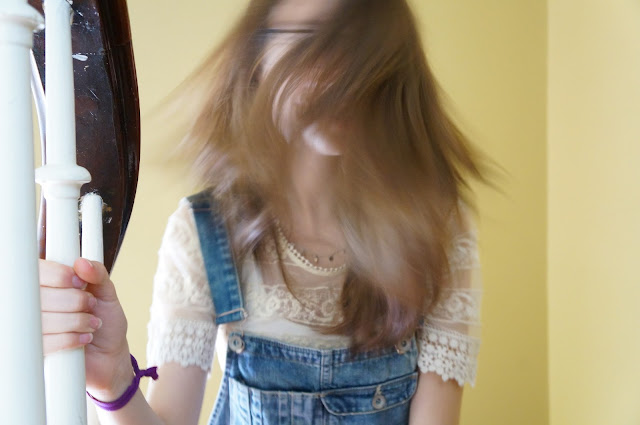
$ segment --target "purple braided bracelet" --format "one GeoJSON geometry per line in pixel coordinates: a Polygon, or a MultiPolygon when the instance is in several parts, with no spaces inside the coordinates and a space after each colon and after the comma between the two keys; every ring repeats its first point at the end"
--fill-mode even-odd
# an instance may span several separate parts
{"type": "Polygon", "coordinates": [[[154,380],[158,380],[157,367],[152,367],[148,369],[142,370],[139,369],[138,364],[134,356],[130,355],[135,375],[131,384],[119,398],[111,402],[100,401],[87,392],[87,394],[95,403],[99,407],[108,411],[115,411],[125,406],[133,397],[138,390],[141,377],[150,377],[154,380]]]}

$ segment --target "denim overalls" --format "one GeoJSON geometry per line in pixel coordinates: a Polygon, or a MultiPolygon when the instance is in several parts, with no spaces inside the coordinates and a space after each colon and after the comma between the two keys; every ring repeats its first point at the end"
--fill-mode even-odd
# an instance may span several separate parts
{"type": "MultiPolygon", "coordinates": [[[[209,421],[209,425],[297,425],[302,424],[325,425],[403,425],[408,423],[410,401],[417,387],[417,350],[415,338],[408,339],[392,348],[353,354],[347,349],[312,349],[287,344],[267,338],[239,332],[231,332],[228,339],[226,366],[216,402],[209,421]]],[[[238,277],[230,250],[225,226],[216,215],[208,192],[202,192],[188,198],[192,205],[208,279],[215,308],[217,325],[244,320],[246,315],[238,277]]]]}

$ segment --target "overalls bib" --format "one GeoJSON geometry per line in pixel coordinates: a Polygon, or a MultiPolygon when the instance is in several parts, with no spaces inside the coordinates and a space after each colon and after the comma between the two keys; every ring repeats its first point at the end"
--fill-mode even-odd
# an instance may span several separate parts
{"type": "MultiPolygon", "coordinates": [[[[231,332],[228,341],[226,365],[216,402],[208,425],[378,425],[408,425],[410,401],[417,387],[417,350],[415,338],[408,339],[391,348],[353,354],[347,349],[314,349],[291,345],[271,339],[241,332],[231,332]]],[[[188,198],[192,205],[209,284],[215,308],[216,325],[243,320],[246,316],[240,284],[230,249],[225,226],[216,214],[210,195],[205,191],[188,198]]]]}

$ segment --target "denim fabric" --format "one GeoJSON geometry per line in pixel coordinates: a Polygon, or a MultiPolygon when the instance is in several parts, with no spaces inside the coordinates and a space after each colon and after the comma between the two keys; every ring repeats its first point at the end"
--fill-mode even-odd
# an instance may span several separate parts
{"type": "MultiPolygon", "coordinates": [[[[259,336],[233,332],[228,337],[226,366],[216,402],[209,421],[210,425],[385,425],[404,425],[408,423],[410,400],[417,388],[417,349],[415,338],[404,341],[397,346],[386,349],[353,354],[347,349],[320,350],[295,346],[259,336]]],[[[223,223],[217,218],[208,193],[203,192],[188,198],[192,204],[218,324],[241,320],[246,316],[240,286],[223,223]]]]}
{"type": "Polygon", "coordinates": [[[217,213],[209,192],[203,191],[187,198],[191,204],[195,220],[202,253],[205,260],[205,267],[211,294],[216,294],[213,299],[216,314],[215,321],[217,325],[241,320],[246,317],[242,296],[238,282],[237,271],[232,256],[225,226],[217,213]]]}
{"type": "Polygon", "coordinates": [[[230,333],[226,368],[217,401],[209,421],[209,425],[296,425],[300,424],[321,425],[404,425],[408,424],[410,400],[416,390],[418,374],[416,370],[417,351],[415,339],[409,340],[407,351],[403,352],[394,348],[351,355],[348,349],[319,350],[293,346],[265,338],[238,333],[230,333]]]}

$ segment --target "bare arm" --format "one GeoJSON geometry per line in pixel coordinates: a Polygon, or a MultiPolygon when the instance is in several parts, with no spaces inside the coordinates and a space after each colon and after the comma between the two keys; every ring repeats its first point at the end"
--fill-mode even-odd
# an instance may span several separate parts
{"type": "Polygon", "coordinates": [[[110,412],[98,409],[98,417],[102,425],[135,425],[139,424],[152,425],[197,425],[203,398],[206,379],[206,372],[199,367],[193,366],[185,368],[175,363],[169,363],[158,367],[159,380],[150,382],[146,401],[140,389],[131,401],[123,408],[114,412],[110,412]]]}
{"type": "Polygon", "coordinates": [[[159,379],[150,383],[147,394],[147,398],[154,411],[164,418],[167,425],[196,425],[198,422],[203,400],[207,376],[207,373],[197,366],[183,367],[175,363],[168,363],[158,368],[158,372],[165,378],[165,383],[159,379]]]}
{"type": "Polygon", "coordinates": [[[97,413],[100,425],[121,425],[136,424],[159,425],[169,425],[169,423],[164,421],[157,415],[154,412],[146,401],[140,390],[136,394],[128,404],[121,409],[114,412],[108,412],[98,408],[97,413]]]}
{"type": "Polygon", "coordinates": [[[409,425],[458,425],[463,391],[463,387],[460,387],[455,380],[443,381],[441,377],[434,373],[431,372],[427,373],[421,373],[418,380],[418,386],[411,403],[409,425]]]}

